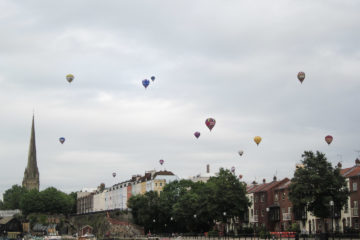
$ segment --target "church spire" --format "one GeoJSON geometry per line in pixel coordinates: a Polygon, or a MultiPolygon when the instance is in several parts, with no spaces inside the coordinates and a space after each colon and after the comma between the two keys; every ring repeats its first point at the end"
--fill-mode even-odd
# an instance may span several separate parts
{"type": "Polygon", "coordinates": [[[32,189],[39,189],[39,173],[37,165],[36,151],[35,134],[34,120],[34,116],[33,114],[31,132],[29,148],[28,157],[28,161],[27,166],[24,173],[23,183],[22,186],[29,190],[32,189]]]}

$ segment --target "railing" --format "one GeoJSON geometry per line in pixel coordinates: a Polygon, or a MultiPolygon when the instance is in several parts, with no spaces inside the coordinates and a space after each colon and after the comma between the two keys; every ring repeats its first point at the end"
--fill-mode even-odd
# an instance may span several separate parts
{"type": "Polygon", "coordinates": [[[359,233],[347,234],[333,234],[329,233],[311,234],[303,234],[286,232],[282,232],[280,235],[272,233],[259,234],[259,233],[244,234],[240,234],[236,235],[229,233],[221,233],[214,234],[207,233],[191,234],[172,234],[168,233],[147,235],[137,236],[120,237],[98,238],[100,240],[299,240],[353,240],[360,239],[359,233]]]}
{"type": "Polygon", "coordinates": [[[352,216],[354,217],[358,217],[359,216],[358,211],[359,213],[358,209],[359,210],[358,208],[352,208],[351,211],[352,216]]]}
{"type": "Polygon", "coordinates": [[[291,219],[291,214],[289,213],[283,213],[283,220],[286,221],[290,221],[291,219]]]}

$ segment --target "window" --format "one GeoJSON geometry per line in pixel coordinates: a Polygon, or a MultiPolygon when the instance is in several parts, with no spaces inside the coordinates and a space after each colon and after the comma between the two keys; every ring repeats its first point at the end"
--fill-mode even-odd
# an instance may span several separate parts
{"type": "Polygon", "coordinates": [[[292,211],[291,207],[288,207],[288,213],[291,214],[291,209],[292,211]]]}
{"type": "Polygon", "coordinates": [[[155,186],[157,186],[157,183],[155,183],[155,186]]]}
{"type": "Polygon", "coordinates": [[[359,229],[359,225],[358,218],[354,218],[354,225],[355,229],[359,229]]]}
{"type": "Polygon", "coordinates": [[[262,193],[260,200],[262,202],[264,202],[265,195],[263,194],[262,193]]]}
{"type": "Polygon", "coordinates": [[[261,211],[261,216],[263,217],[264,216],[264,212],[265,212],[263,208],[261,211]]]}
{"type": "Polygon", "coordinates": [[[253,196],[251,196],[251,203],[253,203],[253,196]]]}
{"type": "Polygon", "coordinates": [[[344,213],[348,213],[349,208],[348,201],[346,201],[344,208],[344,213]]]}
{"type": "Polygon", "coordinates": [[[284,193],[286,192],[282,193],[282,200],[285,200],[286,193],[284,193]]]}
{"type": "Polygon", "coordinates": [[[253,217],[253,213],[254,213],[253,209],[251,209],[251,217],[253,217]]]}
{"type": "Polygon", "coordinates": [[[255,215],[258,215],[258,210],[255,210],[255,215]]]}
{"type": "Polygon", "coordinates": [[[357,182],[353,182],[352,186],[353,190],[352,188],[353,191],[357,191],[357,182]]]}
{"type": "Polygon", "coordinates": [[[282,208],[282,212],[283,214],[286,213],[286,208],[282,208]]]}
{"type": "Polygon", "coordinates": [[[258,201],[258,196],[255,196],[255,203],[259,202],[258,201]]]}
{"type": "Polygon", "coordinates": [[[162,183],[160,183],[160,186],[162,186],[162,183]]]}
{"type": "Polygon", "coordinates": [[[275,201],[278,201],[278,193],[276,193],[275,196],[275,201]]]}

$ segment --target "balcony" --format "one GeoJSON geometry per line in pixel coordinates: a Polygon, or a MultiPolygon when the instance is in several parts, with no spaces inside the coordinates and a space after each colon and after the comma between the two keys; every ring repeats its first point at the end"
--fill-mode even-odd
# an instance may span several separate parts
{"type": "Polygon", "coordinates": [[[283,221],[291,221],[291,214],[289,213],[283,213],[283,221]]]}
{"type": "Polygon", "coordinates": [[[359,216],[358,212],[359,214],[359,209],[357,208],[353,208],[352,207],[351,212],[352,217],[358,217],[359,216]]]}

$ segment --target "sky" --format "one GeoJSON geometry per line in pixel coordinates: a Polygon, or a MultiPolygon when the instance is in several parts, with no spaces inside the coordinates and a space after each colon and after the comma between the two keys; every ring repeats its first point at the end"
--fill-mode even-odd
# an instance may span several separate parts
{"type": "Polygon", "coordinates": [[[246,182],[271,180],[275,174],[278,179],[293,176],[295,164],[300,162],[304,150],[322,151],[333,165],[341,161],[344,167],[353,166],[359,150],[360,116],[358,104],[360,100],[360,14],[360,2],[356,0],[281,0],[277,1],[257,0],[173,0],[126,0],[120,1],[68,0],[58,1],[36,0],[32,1],[0,0],[0,102],[0,167],[0,194],[15,184],[21,185],[28,155],[32,115],[34,114],[38,163],[41,190],[51,186],[66,192],[77,191],[85,187],[95,187],[102,183],[108,186],[149,170],[169,170],[183,179],[205,172],[207,163],[214,174],[221,167],[230,169],[233,165],[246,182]],[[216,125],[210,133],[204,121],[210,117],[216,119],[216,125]],[[306,77],[302,85],[297,78],[298,71],[305,71],[306,77]],[[156,77],[146,90],[140,81],[156,77]],[[330,146],[324,141],[325,135],[332,135],[334,139],[330,146]],[[70,73],[76,77],[70,85],[65,78],[70,73]],[[260,135],[263,141],[257,146],[252,139],[260,135]],[[198,130],[202,135],[197,140],[193,134],[198,130]],[[60,136],[67,138],[64,144],[59,143],[60,136]],[[165,161],[163,167],[158,163],[161,158],[165,161]],[[238,150],[244,150],[243,156],[239,157],[238,150]]]}

